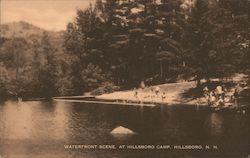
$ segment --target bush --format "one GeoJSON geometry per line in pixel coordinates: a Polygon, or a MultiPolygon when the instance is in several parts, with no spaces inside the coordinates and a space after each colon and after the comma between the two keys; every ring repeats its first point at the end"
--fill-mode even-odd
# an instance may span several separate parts
{"type": "Polygon", "coordinates": [[[99,95],[107,93],[110,93],[116,91],[120,89],[120,87],[115,85],[114,84],[109,82],[106,82],[104,83],[99,87],[96,89],[92,91],[91,90],[91,95],[99,95]]]}

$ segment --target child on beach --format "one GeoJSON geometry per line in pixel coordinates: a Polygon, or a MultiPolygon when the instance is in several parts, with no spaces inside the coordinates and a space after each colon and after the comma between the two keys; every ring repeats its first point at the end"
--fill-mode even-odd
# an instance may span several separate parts
{"type": "Polygon", "coordinates": [[[149,93],[152,104],[154,101],[155,103],[155,96],[154,89],[155,88],[151,87],[150,91],[150,95],[149,93]]]}
{"type": "Polygon", "coordinates": [[[222,96],[219,96],[219,98],[216,102],[216,106],[224,106],[224,99],[223,101],[222,96]]]}
{"type": "Polygon", "coordinates": [[[214,91],[211,91],[209,94],[209,105],[215,105],[216,99],[214,91]]]}
{"type": "Polygon", "coordinates": [[[138,92],[136,88],[134,88],[133,92],[134,90],[134,97],[137,98],[138,96],[138,92]]]}
{"type": "Polygon", "coordinates": [[[161,89],[157,86],[155,90],[156,95],[158,95],[160,90],[161,89]]]}
{"type": "Polygon", "coordinates": [[[209,101],[209,90],[207,86],[206,85],[203,89],[203,93],[206,100],[209,101]]]}
{"type": "Polygon", "coordinates": [[[160,88],[157,86],[155,89],[155,96],[156,98],[154,99],[159,100],[161,99],[160,92],[160,88]]]}
{"type": "Polygon", "coordinates": [[[221,86],[219,85],[218,85],[215,90],[216,99],[219,100],[219,99],[223,94],[223,90],[221,86]]]}
{"type": "Polygon", "coordinates": [[[134,89],[134,96],[138,101],[138,102],[142,104],[143,103],[140,95],[139,96],[139,91],[138,93],[137,89],[134,89]]]}
{"type": "Polygon", "coordinates": [[[163,92],[161,98],[162,98],[162,102],[164,102],[166,98],[166,94],[167,93],[163,92]]]}

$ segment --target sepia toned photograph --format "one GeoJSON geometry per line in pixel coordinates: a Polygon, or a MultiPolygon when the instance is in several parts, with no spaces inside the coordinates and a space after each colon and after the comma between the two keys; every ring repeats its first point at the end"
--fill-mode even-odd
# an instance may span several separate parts
{"type": "Polygon", "coordinates": [[[249,116],[250,92],[250,0],[0,0],[0,158],[250,158],[250,120],[249,116]]]}

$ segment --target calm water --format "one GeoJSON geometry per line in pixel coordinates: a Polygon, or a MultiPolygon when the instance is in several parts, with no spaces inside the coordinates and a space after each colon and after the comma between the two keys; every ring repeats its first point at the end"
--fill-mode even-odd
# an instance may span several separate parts
{"type": "Polygon", "coordinates": [[[164,157],[186,158],[215,157],[247,157],[249,146],[249,119],[248,113],[244,114],[238,113],[213,113],[202,107],[198,108],[194,106],[185,106],[143,107],[145,108],[130,106],[104,105],[79,103],[59,102],[23,102],[19,103],[10,101],[0,104],[0,157],[19,157],[64,158],[82,157],[87,158],[113,158],[164,157]],[[161,145],[170,145],[172,149],[159,150],[159,149],[150,150],[128,149],[123,150],[119,149],[65,149],[64,145],[68,144],[95,145],[103,145],[107,144],[114,145],[161,145]],[[136,132],[136,135],[128,137],[114,137],[109,132],[117,126],[123,126],[136,132]],[[183,150],[173,149],[174,145],[192,145],[190,144],[217,146],[219,149],[201,150],[183,150]]]}

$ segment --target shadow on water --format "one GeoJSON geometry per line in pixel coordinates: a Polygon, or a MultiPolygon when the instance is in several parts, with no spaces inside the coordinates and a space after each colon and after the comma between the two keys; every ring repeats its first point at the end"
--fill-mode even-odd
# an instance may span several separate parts
{"type": "Polygon", "coordinates": [[[60,102],[40,102],[36,101],[24,102],[19,102],[7,101],[0,106],[0,153],[10,157],[19,156],[35,157],[39,155],[43,157],[119,157],[185,157],[209,157],[217,155],[230,157],[230,155],[237,157],[246,155],[249,147],[249,129],[247,115],[235,114],[213,113],[202,107],[188,106],[177,105],[173,106],[140,107],[134,106],[101,105],[95,104],[60,102]],[[86,149],[65,149],[64,144],[81,144],[85,145],[94,144],[99,145],[109,144],[122,145],[187,145],[191,144],[206,145],[216,145],[220,149],[211,151],[185,150],[122,150],[102,150],[94,149],[90,150],[86,149]],[[109,134],[116,126],[122,126],[132,130],[137,134],[133,135],[116,137],[109,134]]]}

